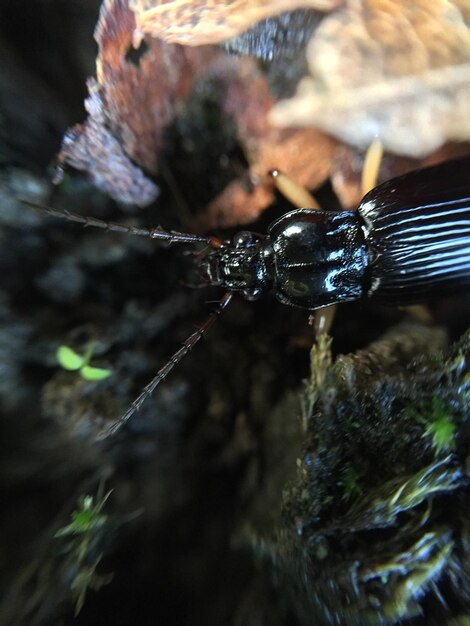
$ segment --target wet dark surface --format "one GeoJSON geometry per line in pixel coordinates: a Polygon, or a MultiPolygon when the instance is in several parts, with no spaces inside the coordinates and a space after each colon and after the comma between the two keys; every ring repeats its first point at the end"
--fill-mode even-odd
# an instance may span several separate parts
{"type": "MultiPolygon", "coordinates": [[[[386,339],[379,349],[339,364],[309,407],[303,380],[308,378],[312,332],[306,312],[281,305],[270,295],[253,304],[236,299],[207,336],[155,392],[132,421],[114,438],[96,442],[96,434],[115,420],[222,296],[216,289],[196,290],[183,286],[191,259],[175,246],[168,249],[145,239],[95,231],[41,216],[18,204],[17,197],[47,203],[52,161],[64,127],[80,119],[85,76],[94,72],[91,34],[97,2],[66,9],[64,3],[8,3],[0,9],[0,39],[18,64],[14,93],[0,87],[0,111],[16,112],[0,130],[0,406],[2,414],[0,463],[2,624],[308,624],[365,623],[396,623],[380,611],[387,601],[375,587],[364,587],[379,605],[371,609],[363,594],[351,591],[350,571],[339,559],[368,563],[368,549],[388,556],[417,540],[421,508],[404,521],[401,507],[379,523],[342,495],[346,464],[360,473],[364,496],[397,477],[412,476],[435,461],[415,422],[398,422],[411,400],[425,403],[438,391],[452,409],[460,434],[453,460],[442,471],[442,480],[452,486],[441,491],[432,528],[443,528],[440,549],[452,532],[459,549],[441,586],[450,608],[435,600],[433,577],[422,586],[427,614],[460,615],[469,596],[465,482],[463,468],[468,452],[468,375],[466,342],[443,358],[436,356],[467,329],[470,313],[469,296],[432,304],[433,326],[398,330],[399,341],[386,339]],[[98,592],[90,590],[82,610],[74,620],[77,593],[69,589],[81,572],[72,544],[53,535],[67,524],[80,496],[114,490],[105,505],[106,521],[93,535],[84,564],[114,578],[98,592]],[[54,352],[63,344],[82,354],[91,341],[94,345],[92,364],[112,369],[112,376],[96,384],[59,368],[54,352]],[[314,561],[327,541],[331,561],[314,561]],[[26,27],[25,14],[37,21],[36,36],[26,27]],[[29,76],[35,76],[41,88],[28,93],[29,76]],[[422,364],[406,369],[419,356],[422,364]]],[[[185,229],[181,198],[195,211],[204,207],[204,190],[217,188],[217,168],[188,166],[185,179],[176,141],[172,150],[177,177],[163,177],[159,203],[130,217],[72,173],[53,198],[53,205],[104,219],[185,229]]],[[[333,331],[335,354],[347,354],[369,345],[410,314],[357,302],[340,307],[333,331]]],[[[273,219],[289,208],[281,200],[268,214],[273,219]]],[[[411,602],[404,602],[403,617],[412,615],[411,602]]]]}

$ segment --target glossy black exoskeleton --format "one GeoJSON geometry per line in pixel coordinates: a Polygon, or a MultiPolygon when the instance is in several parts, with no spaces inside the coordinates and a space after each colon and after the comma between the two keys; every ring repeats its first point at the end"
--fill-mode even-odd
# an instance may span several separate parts
{"type": "Polygon", "coordinates": [[[232,242],[223,242],[217,250],[209,253],[201,260],[201,272],[207,283],[219,285],[229,291],[239,291],[250,300],[270,289],[282,303],[310,309],[345,301],[370,298],[386,304],[403,305],[422,302],[470,287],[470,157],[419,170],[391,180],[375,188],[365,196],[356,211],[328,212],[301,208],[288,213],[269,226],[267,237],[246,232],[238,234],[232,242]]]}
{"type": "Polygon", "coordinates": [[[282,303],[312,310],[327,305],[364,298],[397,306],[423,302],[470,288],[470,157],[415,171],[393,179],[375,188],[365,196],[356,211],[329,212],[306,208],[291,211],[270,225],[267,236],[242,231],[231,241],[169,231],[125,226],[26,203],[57,217],[108,230],[148,237],[174,243],[206,243],[209,249],[197,256],[198,270],[204,284],[220,286],[227,290],[218,307],[200,328],[190,336],[173,356],[161,369],[120,419],[104,435],[113,434],[126,422],[171,370],[209,329],[237,291],[251,301],[270,289],[282,303]]]}

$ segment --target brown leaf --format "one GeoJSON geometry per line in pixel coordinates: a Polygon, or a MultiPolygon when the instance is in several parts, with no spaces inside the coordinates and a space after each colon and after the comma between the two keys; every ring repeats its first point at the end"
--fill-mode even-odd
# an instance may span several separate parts
{"type": "Polygon", "coordinates": [[[64,137],[61,151],[58,160],[59,166],[54,183],[60,182],[62,175],[62,167],[65,162],[80,170],[85,170],[93,184],[116,200],[124,204],[146,206],[155,200],[159,192],[158,187],[150,180],[144,176],[141,170],[132,163],[120,144],[107,128],[105,122],[105,114],[98,86],[94,80],[89,80],[88,85],[90,94],[84,103],[89,115],[86,123],[78,125],[69,130],[64,137]]]}
{"type": "Polygon", "coordinates": [[[129,5],[135,14],[136,28],[134,40],[137,46],[145,33],[168,42],[194,46],[205,44],[217,44],[237,35],[246,30],[258,21],[284,11],[291,11],[297,8],[309,8],[327,12],[338,6],[342,0],[233,0],[229,2],[221,0],[130,0],[129,5]]]}
{"type": "Polygon", "coordinates": [[[198,226],[203,225],[207,228],[226,227],[249,223],[256,220],[262,211],[273,202],[275,193],[272,179],[268,174],[271,169],[278,169],[289,175],[295,181],[307,189],[314,189],[321,185],[330,175],[331,160],[337,144],[329,137],[313,129],[280,132],[272,128],[269,133],[255,145],[251,142],[253,153],[252,162],[248,176],[253,185],[253,189],[247,189],[248,185],[241,180],[233,181],[209,206],[207,210],[197,221],[198,226]]]}
{"type": "Polygon", "coordinates": [[[275,101],[271,95],[265,78],[251,59],[237,59],[236,70],[227,83],[222,100],[222,109],[235,120],[238,135],[250,166],[243,180],[233,181],[209,206],[207,210],[198,221],[198,225],[204,224],[206,228],[227,227],[239,224],[245,224],[255,220],[259,215],[274,200],[274,186],[268,171],[275,169],[281,170],[307,189],[315,189],[329,177],[331,161],[337,142],[315,129],[305,129],[293,130],[276,128],[269,121],[269,113],[275,101]]]}
{"type": "MultiPolygon", "coordinates": [[[[340,145],[335,152],[331,169],[331,180],[333,188],[340,201],[341,205],[346,209],[353,210],[358,206],[364,194],[361,188],[361,179],[364,162],[364,152],[345,145],[340,145]]],[[[468,155],[470,151],[470,144],[466,143],[454,144],[450,143],[422,159],[416,159],[389,154],[385,154],[381,162],[377,184],[384,182],[392,178],[413,170],[468,155]]]]}
{"type": "Polygon", "coordinates": [[[97,78],[87,103],[89,116],[86,122],[67,132],[59,158],[59,163],[67,163],[88,173],[93,183],[122,203],[143,206],[153,201],[157,195],[157,186],[130,162],[132,161],[151,173],[156,173],[164,129],[176,116],[179,106],[188,95],[199,72],[204,71],[215,50],[207,48],[191,51],[190,57],[182,47],[152,40],[136,59],[132,59],[132,37],[135,26],[134,14],[129,10],[127,0],[104,0],[95,34],[99,49],[97,60],[97,78]]]}
{"type": "Polygon", "coordinates": [[[204,72],[215,53],[214,49],[208,48],[191,51],[179,46],[166,44],[157,40],[149,40],[137,61],[132,61],[132,39],[135,23],[133,14],[129,9],[127,0],[105,0],[95,34],[99,49],[97,61],[97,77],[105,104],[109,123],[113,134],[119,136],[124,149],[137,163],[154,173],[157,169],[158,155],[161,149],[163,129],[176,117],[179,107],[187,97],[198,75],[204,72]]]}
{"type": "Polygon", "coordinates": [[[236,136],[250,165],[249,171],[233,182],[212,203],[203,219],[205,227],[246,223],[255,219],[273,198],[273,184],[267,174],[270,169],[279,168],[310,189],[322,183],[328,175],[334,142],[315,130],[284,130],[273,127],[269,120],[269,113],[275,101],[271,94],[265,77],[254,59],[233,56],[220,49],[210,46],[191,48],[149,39],[138,53],[131,47],[135,22],[126,0],[104,0],[95,36],[99,46],[97,62],[97,82],[93,82],[90,97],[87,101],[89,116],[86,123],[72,129],[66,136],[60,159],[88,172],[94,183],[119,201],[144,206],[156,197],[156,187],[135,165],[153,174],[158,173],[159,161],[164,145],[164,132],[177,117],[187,115],[191,108],[187,106],[197,79],[213,87],[213,97],[226,118],[232,120],[236,136]]]}
{"type": "Polygon", "coordinates": [[[364,150],[376,137],[381,140],[386,150],[415,157],[425,156],[450,140],[470,140],[470,39],[468,2],[444,0],[349,0],[347,6],[326,17],[316,31],[308,47],[308,58],[312,77],[301,80],[295,97],[275,105],[272,120],[282,126],[312,126],[323,129],[344,141],[364,150]]]}

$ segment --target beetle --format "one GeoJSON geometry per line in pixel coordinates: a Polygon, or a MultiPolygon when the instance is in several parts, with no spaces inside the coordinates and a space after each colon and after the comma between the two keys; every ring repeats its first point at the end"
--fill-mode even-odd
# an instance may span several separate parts
{"type": "Polygon", "coordinates": [[[118,431],[173,368],[209,329],[237,292],[253,301],[269,290],[284,304],[312,310],[328,305],[365,298],[384,304],[399,306],[421,303],[470,288],[470,156],[414,171],[390,180],[376,187],[364,196],[356,211],[335,212],[304,208],[290,211],[270,225],[265,236],[243,230],[231,240],[167,231],[161,228],[148,229],[112,223],[26,202],[27,206],[44,211],[53,216],[108,230],[148,237],[173,243],[206,243],[208,248],[198,257],[198,272],[203,284],[220,286],[227,292],[202,326],[195,331],[160,370],[119,420],[106,431],[106,437],[118,431]]]}
{"type": "Polygon", "coordinates": [[[232,242],[225,242],[201,261],[201,271],[209,283],[233,291],[239,291],[249,299],[255,299],[269,288],[282,303],[312,310],[322,306],[365,298],[396,306],[419,303],[445,295],[470,286],[470,158],[449,162],[400,176],[376,187],[365,196],[356,211],[333,212],[305,209],[293,210],[271,224],[265,237],[246,232],[238,234],[232,242]]]}

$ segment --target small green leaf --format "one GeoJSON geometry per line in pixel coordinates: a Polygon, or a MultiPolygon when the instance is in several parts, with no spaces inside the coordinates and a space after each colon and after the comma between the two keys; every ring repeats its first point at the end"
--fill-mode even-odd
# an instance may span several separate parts
{"type": "Polygon", "coordinates": [[[80,373],[83,378],[88,381],[100,381],[105,379],[112,375],[112,370],[102,368],[94,367],[86,365],[81,368],[80,373]]]}
{"type": "Polygon", "coordinates": [[[57,350],[56,355],[58,361],[61,367],[66,370],[71,371],[75,371],[80,369],[83,365],[83,358],[78,354],[70,348],[62,344],[57,350]]]}
{"type": "Polygon", "coordinates": [[[93,353],[94,347],[94,342],[89,342],[86,347],[83,357],[83,365],[85,366],[89,365],[93,353]]]}

